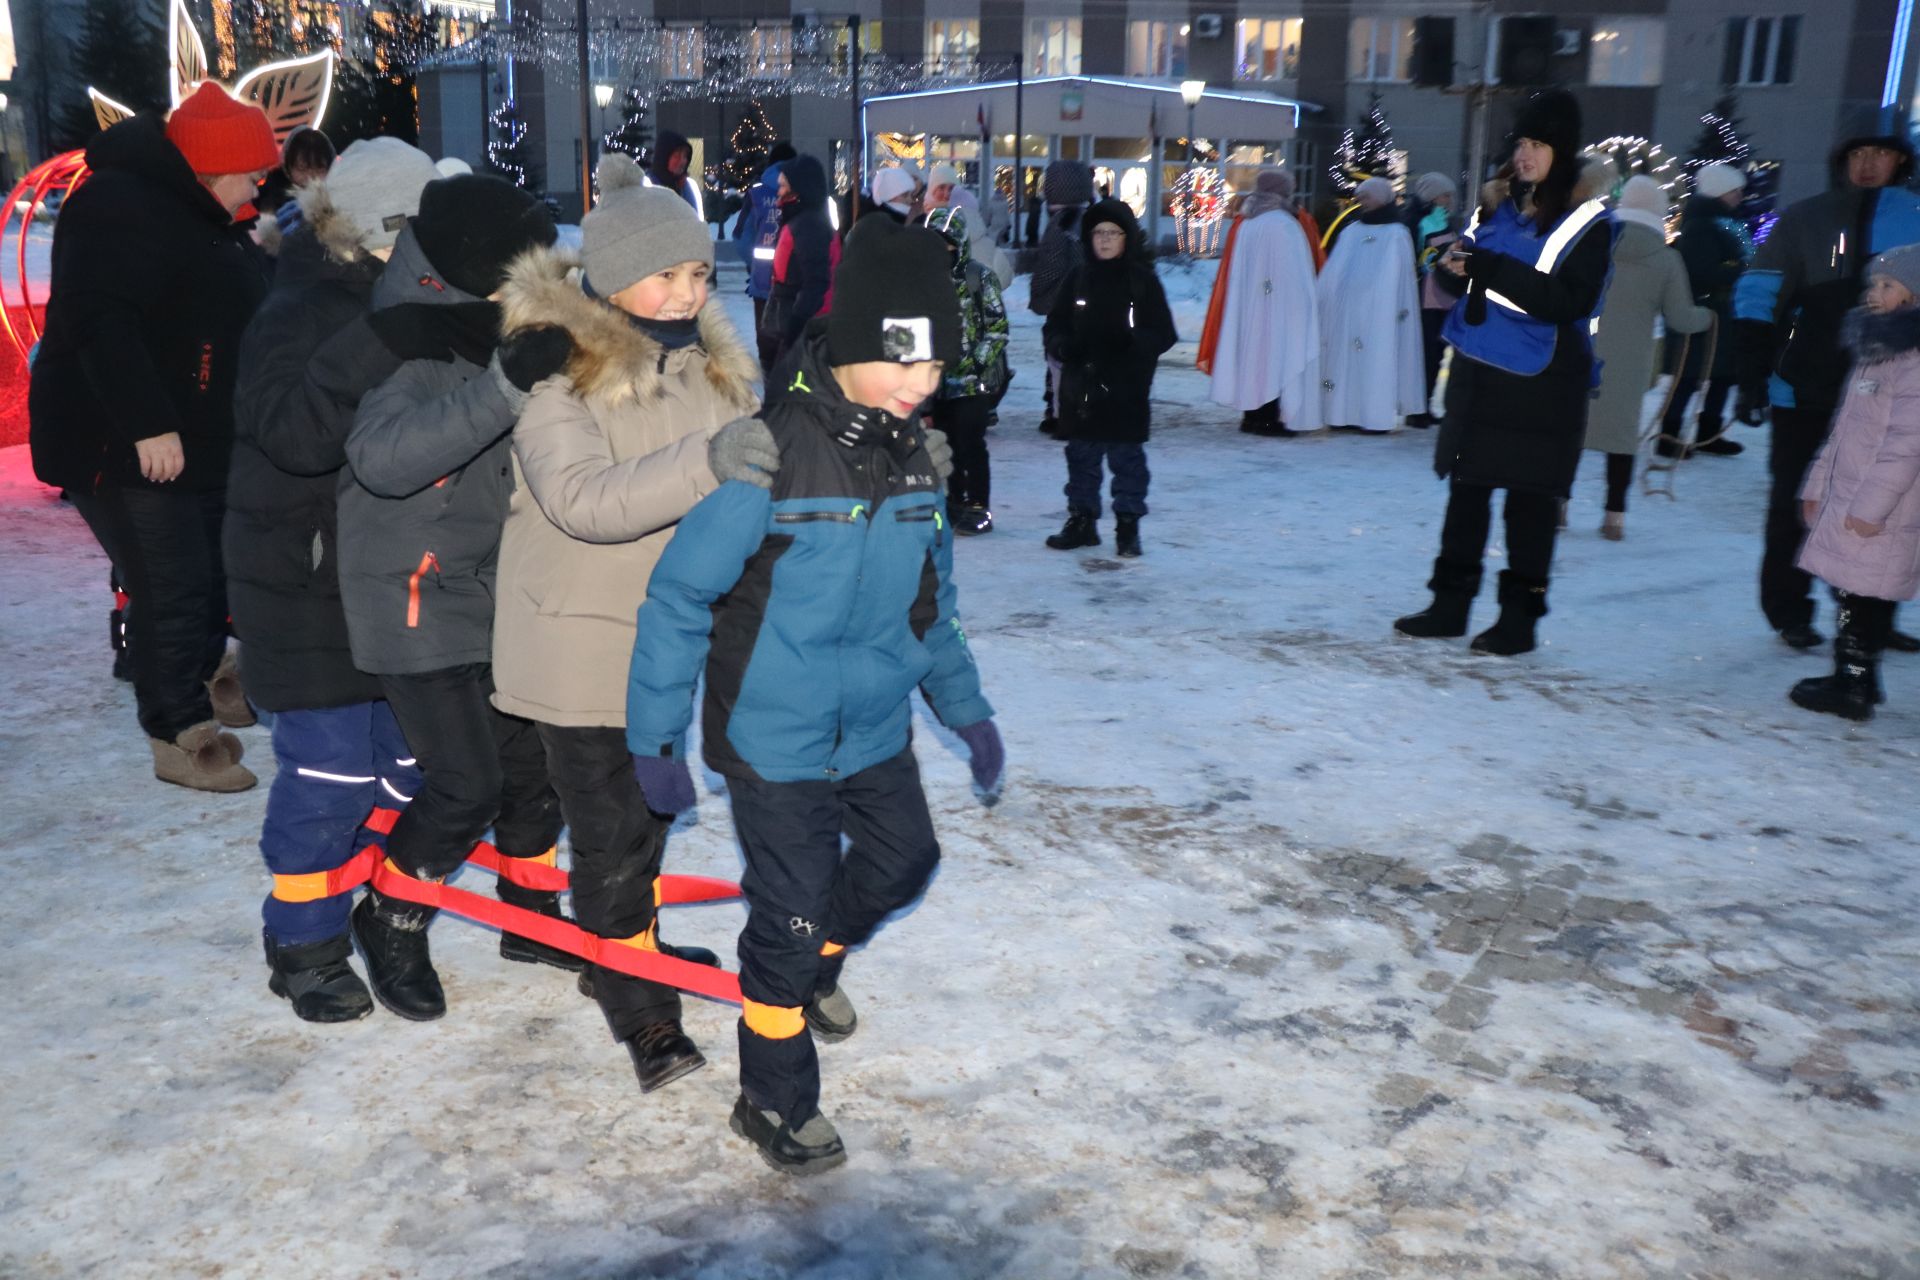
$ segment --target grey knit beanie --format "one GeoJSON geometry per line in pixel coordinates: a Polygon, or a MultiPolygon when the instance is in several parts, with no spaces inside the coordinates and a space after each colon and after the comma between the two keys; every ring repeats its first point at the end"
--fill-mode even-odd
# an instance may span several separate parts
{"type": "Polygon", "coordinates": [[[362,246],[371,251],[392,246],[407,220],[418,213],[421,195],[427,183],[440,176],[431,156],[391,136],[357,140],[343,151],[323,180],[325,193],[336,210],[360,230],[362,246]]]}
{"type": "Polygon", "coordinates": [[[1884,275],[1896,280],[1910,292],[1920,298],[1920,244],[1909,244],[1883,252],[1872,260],[1868,270],[1870,275],[1884,275]]]}
{"type": "Polygon", "coordinates": [[[594,294],[606,299],[644,278],[684,262],[694,261],[714,265],[713,243],[704,224],[683,195],[664,187],[630,185],[628,170],[639,171],[631,162],[610,166],[616,152],[600,165],[601,202],[582,221],[582,260],[587,283],[594,294]]]}
{"type": "Polygon", "coordinates": [[[1417,198],[1429,204],[1433,204],[1443,197],[1457,197],[1457,187],[1453,179],[1444,173],[1433,171],[1422,174],[1415,180],[1413,188],[1417,198]]]}

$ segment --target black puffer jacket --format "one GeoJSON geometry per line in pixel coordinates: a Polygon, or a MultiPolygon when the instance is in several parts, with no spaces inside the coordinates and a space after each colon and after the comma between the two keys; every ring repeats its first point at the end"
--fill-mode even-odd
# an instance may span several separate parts
{"type": "Polygon", "coordinates": [[[363,322],[384,263],[363,251],[360,229],[334,209],[320,184],[302,195],[304,224],[282,243],[275,285],[242,339],[235,399],[235,439],[223,536],[223,556],[235,632],[240,636],[243,677],[251,700],[269,710],[320,709],[380,698],[377,680],[354,668],[339,589],[336,490],[357,403],[363,395],[398,370],[400,363],[363,322]]]}
{"type": "Polygon", "coordinates": [[[181,435],[186,470],[170,487],[213,491],[226,485],[232,434],[232,399],[241,333],[268,289],[267,259],[195,177],[157,117],[139,115],[96,136],[86,153],[92,176],[65,204],[55,227],[47,327],[33,367],[30,400],[32,456],[36,475],[48,484],[90,492],[102,476],[121,483],[142,484],[134,442],[172,432],[181,435]]]}
{"type": "Polygon", "coordinates": [[[1110,223],[1127,232],[1129,246],[1120,258],[1102,261],[1089,250],[1086,261],[1067,276],[1042,332],[1047,355],[1063,365],[1057,411],[1061,434],[1066,438],[1111,443],[1146,443],[1150,430],[1150,393],[1158,358],[1179,340],[1165,294],[1146,251],[1144,236],[1128,205],[1111,199],[1094,204],[1083,221],[1088,235],[1099,225],[1110,223]]]}

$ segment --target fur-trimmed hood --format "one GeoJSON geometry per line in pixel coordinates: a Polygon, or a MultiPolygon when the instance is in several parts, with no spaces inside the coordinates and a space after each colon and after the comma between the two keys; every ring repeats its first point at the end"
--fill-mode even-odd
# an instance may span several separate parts
{"type": "MultiPolygon", "coordinates": [[[[537,249],[523,255],[510,266],[501,295],[503,336],[532,327],[556,326],[567,330],[576,348],[564,371],[580,398],[613,404],[650,399],[661,393],[665,348],[629,321],[625,314],[607,303],[588,297],[581,289],[580,262],[576,254],[554,249],[537,249]]],[[[715,301],[710,301],[699,313],[699,341],[706,354],[705,376],[716,393],[746,414],[757,404],[752,390],[760,368],[715,301]]]]}
{"type": "Polygon", "coordinates": [[[1912,305],[1891,313],[1876,314],[1863,307],[1858,307],[1849,312],[1843,324],[1842,341],[1864,365],[1883,363],[1920,351],[1920,305],[1912,305]]]}
{"type": "Polygon", "coordinates": [[[317,181],[299,189],[295,197],[300,207],[302,220],[313,232],[326,254],[336,262],[350,265],[372,257],[365,245],[365,232],[346,214],[335,205],[323,181],[317,181]]]}

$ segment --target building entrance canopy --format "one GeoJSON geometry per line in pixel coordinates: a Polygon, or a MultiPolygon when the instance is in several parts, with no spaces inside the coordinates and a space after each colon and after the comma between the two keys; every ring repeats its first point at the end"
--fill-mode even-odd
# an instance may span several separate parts
{"type": "MultiPolygon", "coordinates": [[[[1152,137],[1186,136],[1188,112],[1178,87],[1145,81],[1082,76],[1041,78],[944,87],[866,98],[863,107],[867,134],[885,133],[977,136],[982,133],[1008,134],[1014,131],[1017,99],[1023,133],[1152,137]]],[[[1208,90],[1194,109],[1193,129],[1198,137],[1284,141],[1294,136],[1305,102],[1266,95],[1208,90]]]]}

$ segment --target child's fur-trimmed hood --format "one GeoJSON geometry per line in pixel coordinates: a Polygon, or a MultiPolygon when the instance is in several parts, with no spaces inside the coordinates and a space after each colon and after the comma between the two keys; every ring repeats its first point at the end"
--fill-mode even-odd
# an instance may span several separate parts
{"type": "Polygon", "coordinates": [[[1863,307],[1857,307],[1848,313],[1842,329],[1842,343],[1853,351],[1862,365],[1883,363],[1920,351],[1920,303],[1887,314],[1876,314],[1863,307]]]}
{"type": "MultiPolygon", "coordinates": [[[[582,290],[578,255],[554,249],[535,249],[519,257],[510,267],[501,294],[503,337],[524,329],[553,325],[567,330],[576,347],[564,371],[580,398],[612,404],[650,400],[661,392],[663,347],[614,306],[587,296],[582,290]]],[[[753,388],[759,374],[758,362],[738,336],[717,302],[711,298],[698,317],[699,343],[706,353],[705,376],[717,394],[749,414],[756,403],[753,388]]]]}

